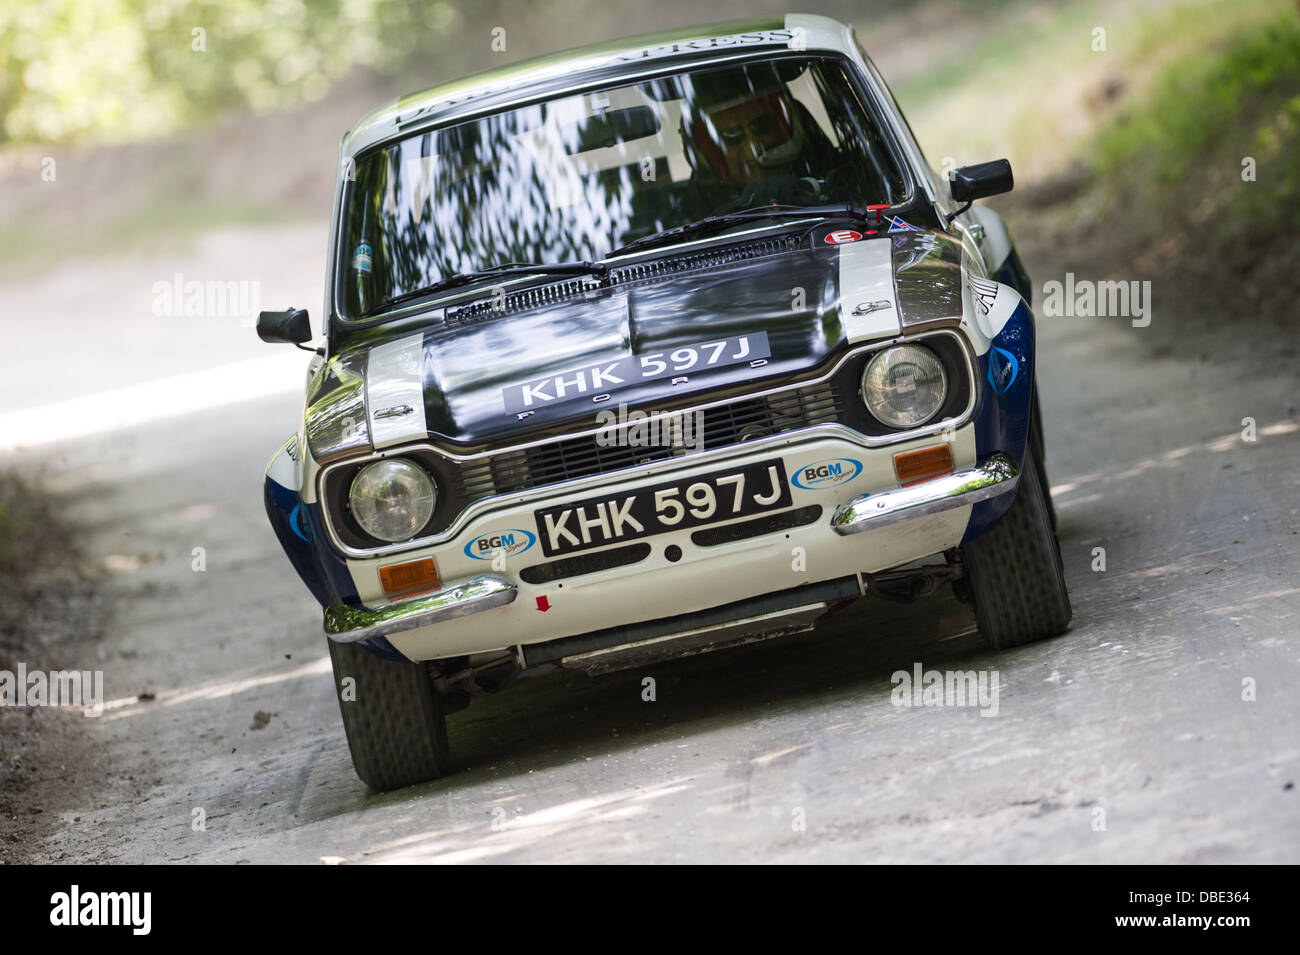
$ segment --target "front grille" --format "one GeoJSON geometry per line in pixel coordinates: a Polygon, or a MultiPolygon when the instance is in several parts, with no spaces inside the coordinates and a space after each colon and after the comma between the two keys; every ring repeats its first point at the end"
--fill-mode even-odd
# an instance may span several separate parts
{"type": "Polygon", "coordinates": [[[657,441],[646,444],[647,434],[637,435],[635,422],[614,426],[597,434],[559,439],[529,448],[502,452],[463,464],[460,473],[469,502],[496,495],[534,489],[581,478],[600,475],[689,454],[730,446],[808,426],[838,421],[841,413],[839,394],[827,384],[760,397],[744,398],[691,414],[692,435],[681,429],[660,427],[657,441]],[[681,440],[684,436],[693,439],[689,447],[681,440]]]}
{"type": "Polygon", "coordinates": [[[504,298],[490,298],[475,302],[459,308],[448,309],[445,323],[449,326],[467,325],[483,319],[572,300],[580,295],[589,294],[600,288],[599,283],[584,279],[575,279],[569,281],[550,283],[514,293],[504,298]]]}
{"type": "Polygon", "coordinates": [[[659,258],[638,264],[611,268],[604,277],[588,276],[532,287],[500,297],[492,297],[447,310],[445,323],[449,326],[464,325],[489,318],[559,303],[646,281],[703,269],[714,269],[763,257],[788,253],[802,247],[805,241],[796,233],[749,241],[733,245],[659,258]]]}
{"type": "Polygon", "coordinates": [[[644,263],[616,268],[611,274],[612,282],[619,284],[701,269],[711,269],[766,256],[789,253],[803,246],[804,241],[797,233],[752,241],[741,244],[651,260],[644,263]]]}

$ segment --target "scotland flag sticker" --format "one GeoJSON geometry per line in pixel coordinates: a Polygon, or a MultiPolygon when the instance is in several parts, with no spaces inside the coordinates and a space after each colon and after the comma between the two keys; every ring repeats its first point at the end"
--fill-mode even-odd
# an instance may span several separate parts
{"type": "Polygon", "coordinates": [[[923,231],[899,218],[896,217],[891,220],[891,225],[887,231],[890,233],[909,231],[923,231]]]}

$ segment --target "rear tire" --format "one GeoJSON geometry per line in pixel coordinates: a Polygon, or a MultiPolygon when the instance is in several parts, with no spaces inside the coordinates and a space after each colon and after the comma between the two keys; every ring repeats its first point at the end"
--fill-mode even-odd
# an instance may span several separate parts
{"type": "Polygon", "coordinates": [[[1072,614],[1058,542],[1050,522],[1047,498],[1033,450],[1027,450],[1015,501],[997,525],[963,547],[963,562],[970,595],[974,601],[978,630],[990,646],[1000,650],[1055,636],[1066,630],[1072,614]]]}
{"type": "Polygon", "coordinates": [[[355,770],[360,778],[374,790],[381,792],[438,778],[446,771],[449,753],[443,709],[426,665],[384,658],[355,643],[328,642],[340,710],[355,770]]]}

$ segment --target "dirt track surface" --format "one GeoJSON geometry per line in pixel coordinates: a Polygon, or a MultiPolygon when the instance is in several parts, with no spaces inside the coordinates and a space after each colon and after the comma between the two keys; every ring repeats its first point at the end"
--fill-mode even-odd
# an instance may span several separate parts
{"type": "MultiPolygon", "coordinates": [[[[0,407],[16,413],[76,399],[102,409],[133,402],[150,410],[61,442],[1,451],[3,462],[35,472],[77,501],[71,513],[116,609],[101,638],[70,649],[86,668],[103,668],[109,709],[98,719],[44,712],[38,717],[77,721],[102,773],[94,785],[66,786],[57,765],[36,772],[50,811],[21,821],[19,857],[37,861],[156,862],[475,861],[1300,862],[1300,697],[1300,474],[1295,361],[1263,347],[1255,357],[1152,346],[1157,331],[1180,319],[1156,307],[1152,329],[1134,329],[1123,319],[1040,320],[1039,361],[1050,470],[1075,618],[1065,637],[998,655],[983,648],[969,611],[946,594],[908,607],[865,600],[811,634],[593,680],[578,674],[540,674],[449,718],[455,771],[443,781],[376,797],[353,774],[335,702],[318,609],[283,557],[262,512],[261,471],[274,448],[295,428],[304,355],[261,345],[234,322],[158,318],[149,313],[149,283],[174,274],[240,274],[225,261],[276,263],[261,292],[266,306],[307,303],[317,315],[320,230],[280,229],[212,237],[192,250],[47,277],[0,291],[0,313],[50,317],[15,330],[17,352],[46,358],[0,383],[0,407]],[[975,708],[902,708],[891,705],[891,674],[919,662],[926,668],[999,671],[999,715],[985,719],[975,708]],[[201,372],[229,366],[241,389],[228,395],[201,372]],[[188,374],[165,388],[122,396],[121,387],[188,374]],[[657,678],[657,701],[641,701],[641,678],[657,678]],[[1256,419],[1256,441],[1242,440],[1242,418],[1256,419]],[[1096,547],[1105,548],[1106,571],[1093,570],[1096,547]],[[1246,679],[1255,681],[1255,702],[1242,700],[1246,679]],[[195,548],[203,548],[206,571],[194,571],[195,548]]],[[[1064,270],[1030,258],[1038,283],[1064,270]]]]}

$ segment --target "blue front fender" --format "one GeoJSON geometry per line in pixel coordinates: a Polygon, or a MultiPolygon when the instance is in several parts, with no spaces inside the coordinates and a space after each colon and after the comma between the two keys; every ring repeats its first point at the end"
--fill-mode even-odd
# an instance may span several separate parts
{"type": "MultiPolygon", "coordinates": [[[[979,409],[974,423],[977,460],[982,463],[995,452],[1007,453],[1023,471],[1025,465],[1032,405],[1035,347],[1034,317],[1028,305],[1022,301],[993,340],[989,349],[978,361],[979,409]]],[[[975,504],[962,543],[978,537],[992,528],[1012,505],[1014,493],[975,504]]]]}
{"type": "Polygon", "coordinates": [[[289,561],[310,591],[322,606],[360,603],[345,562],[333,554],[324,541],[318,540],[320,524],[319,506],[302,504],[297,490],[283,486],[268,476],[265,480],[264,499],[268,519],[289,561]]]}

